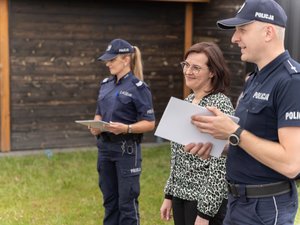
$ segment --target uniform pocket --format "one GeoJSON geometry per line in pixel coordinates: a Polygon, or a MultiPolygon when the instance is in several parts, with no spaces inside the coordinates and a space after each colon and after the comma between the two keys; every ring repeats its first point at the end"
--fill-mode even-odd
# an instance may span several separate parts
{"type": "Polygon", "coordinates": [[[276,118],[274,118],[274,112],[269,107],[268,102],[264,101],[252,101],[249,106],[248,109],[248,113],[247,113],[245,126],[250,132],[254,132],[255,130],[256,135],[260,137],[270,137],[274,133],[275,137],[277,132],[277,127],[273,125],[276,124],[276,118]],[[275,133],[274,126],[276,129],[276,133],[275,133]]]}
{"type": "Polygon", "coordinates": [[[129,96],[123,95],[124,94],[119,94],[118,96],[118,100],[123,104],[129,104],[132,100],[133,99],[129,96]]]}
{"type": "Polygon", "coordinates": [[[140,185],[141,163],[141,158],[136,159],[134,155],[129,155],[125,153],[123,157],[122,163],[120,163],[120,170],[121,176],[119,179],[119,186],[120,202],[128,202],[132,200],[133,199],[137,199],[140,193],[140,185]]]}
{"type": "Polygon", "coordinates": [[[251,102],[249,109],[249,113],[256,114],[260,113],[266,106],[267,108],[267,102],[258,102],[255,101],[251,102]]]}
{"type": "Polygon", "coordinates": [[[123,163],[120,167],[122,176],[124,177],[139,176],[141,173],[141,159],[137,159],[135,156],[131,156],[129,162],[123,163]]]}
{"type": "Polygon", "coordinates": [[[122,176],[124,177],[139,176],[141,173],[141,152],[140,147],[138,144],[137,146],[135,142],[130,143],[132,144],[128,143],[123,147],[125,148],[122,154],[122,163],[120,163],[120,168],[122,176]]]}

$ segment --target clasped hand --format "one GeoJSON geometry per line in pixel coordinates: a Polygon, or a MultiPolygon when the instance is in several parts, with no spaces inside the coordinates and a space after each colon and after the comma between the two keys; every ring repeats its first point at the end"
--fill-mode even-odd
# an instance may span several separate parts
{"type": "MultiPolygon", "coordinates": [[[[211,135],[216,139],[227,140],[230,134],[234,132],[239,126],[233,121],[225,114],[223,113],[215,107],[207,107],[207,109],[215,115],[209,116],[197,115],[193,115],[191,119],[192,124],[195,125],[199,132],[203,133],[207,133],[211,135]]],[[[194,155],[197,155],[203,159],[206,159],[210,157],[210,153],[213,147],[212,143],[190,143],[185,146],[184,150],[194,155]]]]}

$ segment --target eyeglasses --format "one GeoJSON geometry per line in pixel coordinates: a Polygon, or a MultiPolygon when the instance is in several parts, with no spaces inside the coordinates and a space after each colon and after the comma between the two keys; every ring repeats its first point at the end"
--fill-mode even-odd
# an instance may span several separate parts
{"type": "Polygon", "coordinates": [[[201,70],[208,69],[207,67],[202,67],[198,65],[190,65],[188,62],[184,61],[180,63],[182,67],[183,71],[185,71],[189,69],[191,69],[192,73],[196,75],[200,73],[201,70]]]}

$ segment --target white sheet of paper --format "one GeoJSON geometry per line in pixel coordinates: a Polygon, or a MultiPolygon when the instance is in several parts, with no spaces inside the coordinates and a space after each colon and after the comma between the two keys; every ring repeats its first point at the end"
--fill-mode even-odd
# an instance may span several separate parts
{"type": "MultiPolygon", "coordinates": [[[[212,142],[213,146],[211,153],[212,156],[219,157],[221,154],[228,140],[220,140],[215,138],[208,134],[199,132],[195,126],[191,122],[191,116],[196,114],[207,115],[212,115],[212,113],[205,108],[174,97],[171,97],[167,106],[159,123],[154,135],[158,136],[165,139],[176,142],[180,144],[185,145],[191,143],[201,143],[212,142]]],[[[229,116],[236,122],[239,122],[239,118],[233,116],[229,116]]]]}
{"type": "Polygon", "coordinates": [[[88,126],[93,128],[97,128],[100,129],[105,130],[105,125],[109,124],[108,122],[97,120],[76,120],[75,122],[80,124],[83,125],[88,126]]]}

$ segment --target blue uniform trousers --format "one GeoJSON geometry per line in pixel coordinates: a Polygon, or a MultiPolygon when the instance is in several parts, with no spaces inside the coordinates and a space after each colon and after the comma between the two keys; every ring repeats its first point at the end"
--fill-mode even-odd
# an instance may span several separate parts
{"type": "Polygon", "coordinates": [[[258,198],[247,198],[244,196],[238,197],[236,198],[229,194],[227,209],[227,213],[222,225],[294,225],[294,221],[298,206],[298,197],[295,183],[293,183],[291,192],[284,194],[275,196],[258,198]]]}
{"type": "Polygon", "coordinates": [[[105,209],[104,221],[103,225],[139,225],[138,197],[140,193],[140,182],[139,184],[141,169],[141,149],[139,144],[131,140],[117,143],[109,142],[105,142],[101,140],[98,140],[98,157],[97,168],[99,176],[99,186],[103,195],[103,205],[105,209]]]}

